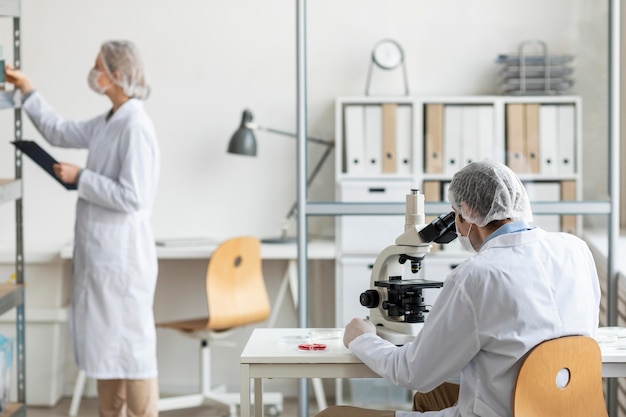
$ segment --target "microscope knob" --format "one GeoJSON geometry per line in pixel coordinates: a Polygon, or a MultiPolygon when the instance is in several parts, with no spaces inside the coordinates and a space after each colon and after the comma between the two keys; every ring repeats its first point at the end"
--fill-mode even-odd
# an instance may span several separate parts
{"type": "Polygon", "coordinates": [[[380,297],[378,291],[369,289],[371,290],[367,290],[360,295],[360,302],[362,306],[369,308],[374,308],[378,306],[380,301],[380,297]]]}

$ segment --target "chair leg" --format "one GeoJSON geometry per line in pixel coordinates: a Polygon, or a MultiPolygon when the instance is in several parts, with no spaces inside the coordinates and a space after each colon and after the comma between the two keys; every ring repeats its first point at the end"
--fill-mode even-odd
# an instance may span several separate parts
{"type": "MultiPolygon", "coordinates": [[[[164,411],[194,407],[200,406],[204,404],[215,403],[221,404],[227,406],[229,410],[229,417],[238,417],[238,411],[237,409],[240,405],[240,393],[226,392],[225,387],[213,387],[211,384],[211,362],[209,340],[203,338],[201,341],[200,362],[200,393],[196,394],[163,398],[160,398],[158,402],[158,411],[164,411]]],[[[264,406],[269,406],[274,408],[276,414],[280,413],[283,408],[283,397],[282,393],[263,393],[264,406]]]]}
{"type": "Polygon", "coordinates": [[[211,383],[210,350],[208,340],[204,339],[201,342],[201,358],[200,356],[201,364],[201,392],[205,397],[210,396],[211,390],[212,388],[211,383]]]}
{"type": "Polygon", "coordinates": [[[69,417],[77,417],[78,411],[82,397],[86,380],[86,376],[85,372],[81,369],[78,373],[73,392],[73,394],[69,410],[69,417]]]}

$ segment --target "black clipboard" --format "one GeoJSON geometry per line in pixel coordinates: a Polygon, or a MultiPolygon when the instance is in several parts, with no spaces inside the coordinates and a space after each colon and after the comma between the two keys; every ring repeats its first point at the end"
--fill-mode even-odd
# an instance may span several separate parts
{"type": "Polygon", "coordinates": [[[35,142],[27,140],[10,142],[28,156],[64,187],[69,190],[76,190],[77,188],[76,184],[65,183],[58,178],[54,172],[53,167],[54,164],[58,163],[55,159],[35,142]]]}

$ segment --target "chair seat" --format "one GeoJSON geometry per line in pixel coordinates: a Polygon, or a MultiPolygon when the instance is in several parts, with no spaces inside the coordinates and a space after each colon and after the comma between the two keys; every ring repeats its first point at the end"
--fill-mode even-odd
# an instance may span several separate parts
{"type": "Polygon", "coordinates": [[[190,319],[175,321],[168,322],[156,323],[156,328],[167,328],[181,331],[186,332],[195,332],[210,329],[209,322],[210,320],[207,318],[200,318],[196,319],[190,319]]]}

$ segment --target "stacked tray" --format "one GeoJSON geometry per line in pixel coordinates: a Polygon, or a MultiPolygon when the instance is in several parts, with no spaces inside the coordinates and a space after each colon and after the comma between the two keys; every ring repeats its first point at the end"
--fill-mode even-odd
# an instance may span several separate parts
{"type": "Polygon", "coordinates": [[[541,41],[527,41],[520,44],[518,54],[499,54],[495,62],[504,65],[498,76],[498,88],[501,94],[529,94],[533,95],[542,94],[560,94],[570,89],[574,83],[572,78],[573,70],[572,64],[574,57],[568,54],[548,55],[545,43],[541,41]],[[530,46],[539,46],[541,50],[529,52],[530,46]]]}

